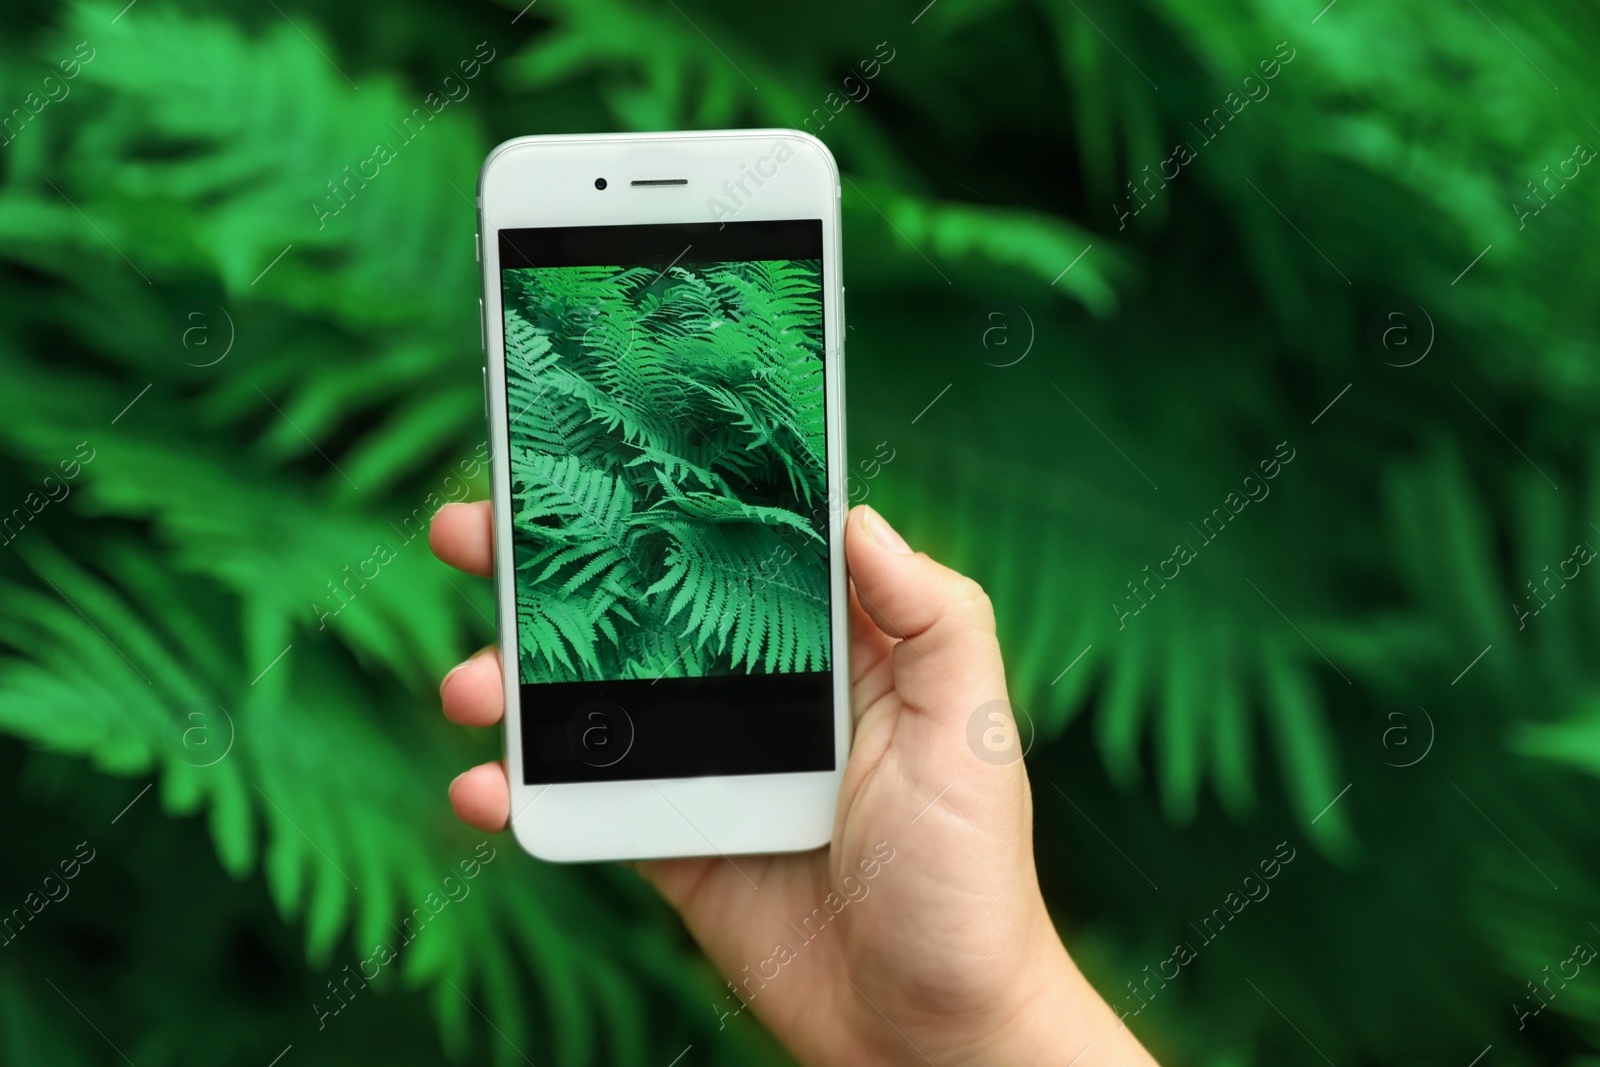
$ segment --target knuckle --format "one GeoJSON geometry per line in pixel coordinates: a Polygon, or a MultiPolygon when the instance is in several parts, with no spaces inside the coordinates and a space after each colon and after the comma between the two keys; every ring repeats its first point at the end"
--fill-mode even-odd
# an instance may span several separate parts
{"type": "Polygon", "coordinates": [[[969,625],[992,632],[995,627],[995,619],[992,601],[985,589],[978,581],[962,575],[956,589],[956,594],[953,608],[969,625]]]}

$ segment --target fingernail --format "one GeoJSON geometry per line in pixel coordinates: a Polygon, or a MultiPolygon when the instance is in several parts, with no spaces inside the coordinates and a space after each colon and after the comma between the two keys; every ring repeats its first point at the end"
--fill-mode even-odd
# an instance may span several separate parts
{"type": "Polygon", "coordinates": [[[881,515],[873,507],[864,505],[863,526],[872,538],[882,546],[898,554],[910,554],[912,549],[899,533],[893,529],[881,515]]]}
{"type": "Polygon", "coordinates": [[[448,672],[441,681],[440,686],[440,694],[442,699],[445,688],[452,676],[466,667],[470,659],[459,664],[448,672]]]}

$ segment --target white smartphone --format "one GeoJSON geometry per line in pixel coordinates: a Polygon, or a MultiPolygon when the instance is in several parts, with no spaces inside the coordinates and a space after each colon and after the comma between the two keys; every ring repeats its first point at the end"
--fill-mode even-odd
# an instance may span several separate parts
{"type": "Polygon", "coordinates": [[[531,854],[555,862],[800,851],[828,843],[849,742],[847,600],[845,566],[844,291],[841,283],[838,167],[824,144],[802,131],[771,130],[521,137],[494,148],[480,171],[477,200],[486,404],[490,431],[497,616],[505,679],[505,749],[515,838],[531,854]]]}

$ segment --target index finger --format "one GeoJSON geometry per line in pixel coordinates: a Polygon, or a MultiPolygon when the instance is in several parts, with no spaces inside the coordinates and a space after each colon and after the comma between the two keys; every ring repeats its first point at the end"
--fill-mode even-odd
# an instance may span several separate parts
{"type": "Polygon", "coordinates": [[[443,562],[467,573],[487,577],[493,574],[492,506],[488,500],[468,503],[448,503],[435,514],[430,522],[429,543],[434,553],[443,562]]]}

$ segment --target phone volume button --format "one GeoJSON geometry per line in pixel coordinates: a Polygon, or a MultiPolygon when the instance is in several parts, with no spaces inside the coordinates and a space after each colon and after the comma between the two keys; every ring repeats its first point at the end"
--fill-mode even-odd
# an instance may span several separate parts
{"type": "Polygon", "coordinates": [[[480,309],[480,350],[485,353],[487,352],[486,334],[486,315],[484,305],[481,297],[479,301],[480,309]]]}
{"type": "Polygon", "coordinates": [[[489,404],[487,388],[487,373],[486,368],[480,368],[482,378],[483,396],[483,403],[485,418],[487,419],[489,415],[489,404]]]}

